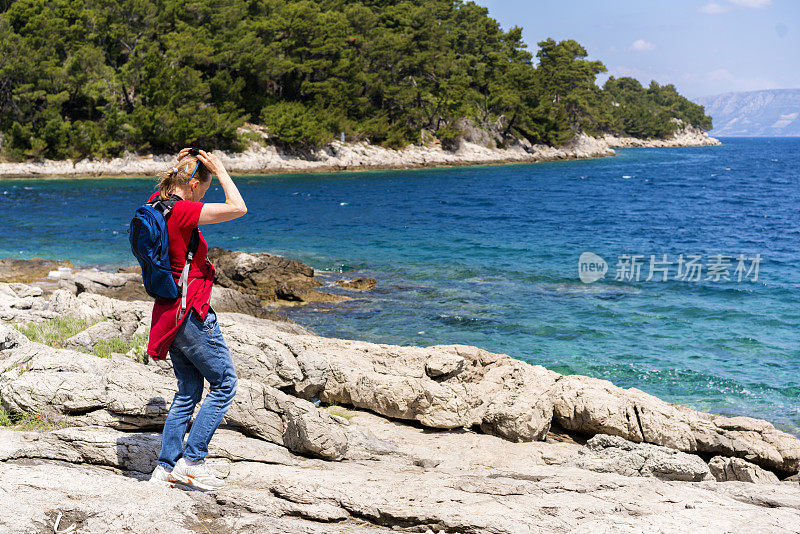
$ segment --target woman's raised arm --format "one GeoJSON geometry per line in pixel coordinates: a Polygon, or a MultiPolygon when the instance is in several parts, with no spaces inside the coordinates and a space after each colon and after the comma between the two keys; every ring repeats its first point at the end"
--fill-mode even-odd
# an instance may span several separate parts
{"type": "Polygon", "coordinates": [[[198,221],[198,225],[218,223],[228,221],[242,216],[247,213],[247,208],[241,195],[227,172],[218,156],[200,150],[197,157],[212,174],[216,175],[222,187],[226,197],[225,203],[208,203],[203,205],[198,221]]]}

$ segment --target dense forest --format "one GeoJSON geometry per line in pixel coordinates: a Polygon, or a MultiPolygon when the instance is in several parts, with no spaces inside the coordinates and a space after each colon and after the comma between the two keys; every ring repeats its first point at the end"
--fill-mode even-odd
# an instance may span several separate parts
{"type": "Polygon", "coordinates": [[[447,146],[463,135],[458,119],[467,118],[480,127],[492,128],[503,139],[526,138],[532,142],[560,145],[581,131],[593,134],[608,132],[643,137],[665,137],[677,128],[672,117],[710,130],[711,120],[701,108],[679,95],[673,86],[652,83],[646,88],[633,78],[609,78],[601,89],[595,77],[607,69],[600,61],[587,61],[587,51],[574,40],[539,42],[535,56],[527,49],[518,26],[504,32],[483,6],[457,0],[0,0],[0,157],[10,161],[118,156],[126,151],[164,153],[189,145],[237,151],[248,143],[236,130],[246,122],[264,125],[273,142],[292,149],[322,145],[344,132],[348,140],[364,140],[395,148],[422,141],[427,131],[447,146]]]}

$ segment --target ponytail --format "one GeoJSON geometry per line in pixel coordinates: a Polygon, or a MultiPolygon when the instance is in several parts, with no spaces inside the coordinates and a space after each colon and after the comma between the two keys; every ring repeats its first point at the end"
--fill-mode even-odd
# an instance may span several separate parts
{"type": "Polygon", "coordinates": [[[167,200],[170,196],[177,188],[190,182],[193,174],[195,178],[204,183],[210,180],[212,176],[202,163],[198,166],[199,161],[195,156],[187,155],[175,166],[158,174],[159,180],[156,188],[160,193],[160,199],[167,200]]]}

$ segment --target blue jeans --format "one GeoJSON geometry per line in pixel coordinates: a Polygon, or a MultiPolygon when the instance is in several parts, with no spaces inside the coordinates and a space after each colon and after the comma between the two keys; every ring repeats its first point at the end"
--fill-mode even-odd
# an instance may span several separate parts
{"type": "Polygon", "coordinates": [[[179,329],[169,350],[174,372],[178,382],[178,390],[169,409],[162,434],[161,447],[158,462],[170,471],[181,456],[190,462],[204,459],[208,452],[208,444],[234,399],[238,381],[229,350],[223,338],[213,308],[209,307],[206,320],[202,322],[194,311],[190,310],[179,329]],[[210,383],[209,391],[191,427],[184,451],[183,440],[196,405],[201,399],[204,387],[204,379],[210,383]]]}

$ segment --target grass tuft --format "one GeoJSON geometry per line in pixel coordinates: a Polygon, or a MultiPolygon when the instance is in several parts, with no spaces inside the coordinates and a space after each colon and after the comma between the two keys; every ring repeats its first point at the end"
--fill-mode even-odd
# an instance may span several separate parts
{"type": "Polygon", "coordinates": [[[357,415],[357,412],[340,405],[334,401],[325,408],[329,413],[335,415],[343,417],[349,420],[357,415]]]}
{"type": "Polygon", "coordinates": [[[69,348],[80,352],[89,353],[102,358],[108,358],[113,353],[119,353],[126,354],[133,349],[136,349],[134,359],[142,363],[148,363],[149,358],[146,352],[146,346],[149,335],[149,330],[142,334],[136,334],[129,338],[117,337],[98,341],[90,351],[82,347],[66,347],[66,340],[96,323],[66,316],[49,320],[42,323],[28,323],[24,325],[12,325],[30,340],[56,348],[69,348]]]}
{"type": "Polygon", "coordinates": [[[12,412],[7,411],[4,406],[0,405],[0,427],[6,427],[14,430],[29,431],[35,430],[40,431],[49,431],[64,428],[70,425],[66,417],[40,413],[35,414],[12,412]]]}
{"type": "Polygon", "coordinates": [[[137,348],[135,360],[145,363],[146,354],[144,350],[146,344],[149,336],[148,332],[141,334],[136,334],[127,339],[122,337],[117,337],[105,340],[101,340],[93,347],[91,352],[96,356],[105,358],[109,357],[113,353],[121,353],[126,354],[132,349],[137,348]]]}
{"type": "Polygon", "coordinates": [[[63,316],[40,323],[28,323],[24,325],[12,325],[30,340],[56,348],[64,348],[66,340],[89,327],[94,323],[68,316],[63,316]]]}

